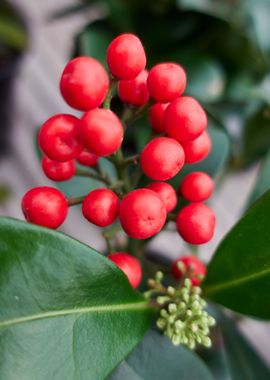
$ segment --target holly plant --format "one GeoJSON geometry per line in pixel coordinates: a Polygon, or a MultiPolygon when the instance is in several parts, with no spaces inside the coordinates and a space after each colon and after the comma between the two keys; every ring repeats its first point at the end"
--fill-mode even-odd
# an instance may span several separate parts
{"type": "MultiPolygon", "coordinates": [[[[68,114],[57,114],[48,119],[40,128],[38,141],[42,154],[42,169],[49,179],[59,182],[78,177],[88,177],[98,181],[99,187],[79,196],[69,198],[58,188],[43,186],[30,189],[22,198],[22,209],[28,223],[7,218],[1,218],[0,282],[1,286],[0,301],[1,379],[39,380],[130,379],[213,379],[211,372],[199,357],[213,346],[215,351],[217,331],[232,323],[219,304],[236,312],[259,318],[270,319],[269,291],[270,287],[269,231],[270,223],[270,192],[259,199],[223,240],[207,267],[195,248],[210,241],[215,233],[216,215],[206,203],[213,193],[214,181],[205,170],[192,170],[192,164],[204,161],[214,147],[213,134],[208,132],[206,113],[198,101],[192,97],[183,95],[187,84],[186,72],[179,64],[171,62],[158,63],[147,72],[144,47],[137,36],[128,33],[117,36],[109,45],[107,51],[107,63],[110,75],[95,58],[83,56],[72,59],[65,67],[60,82],[61,93],[68,105],[84,113],[79,117],[68,114]],[[59,232],[53,231],[62,225],[67,218],[69,207],[81,205],[82,218],[101,228],[106,244],[106,251],[101,253],[59,232]],[[187,246],[186,253],[167,266],[146,255],[149,242],[158,234],[168,228],[175,229],[187,246]],[[136,121],[148,114],[147,141],[141,141],[142,147],[135,154],[128,143],[129,130],[136,128],[136,121]],[[108,162],[114,170],[106,170],[108,162]]],[[[260,379],[269,379],[269,370],[251,349],[244,349],[245,341],[238,351],[247,365],[250,365],[248,353],[257,359],[249,373],[260,374],[260,379]]],[[[236,356],[228,356],[228,363],[232,367],[236,356]]]]}

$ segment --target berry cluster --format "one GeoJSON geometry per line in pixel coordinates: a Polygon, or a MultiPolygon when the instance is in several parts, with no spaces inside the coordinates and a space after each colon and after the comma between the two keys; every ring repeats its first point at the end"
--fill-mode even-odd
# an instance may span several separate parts
{"type": "MultiPolygon", "coordinates": [[[[47,177],[55,181],[66,181],[77,175],[98,179],[104,186],[78,198],[66,199],[62,192],[52,187],[37,187],[27,192],[22,201],[22,208],[26,219],[30,222],[50,228],[58,228],[66,219],[69,206],[82,203],[82,214],[90,222],[100,227],[108,227],[119,219],[121,227],[129,237],[136,239],[148,239],[160,232],[167,222],[173,220],[181,237],[188,243],[197,245],[208,242],[213,237],[215,226],[215,216],[212,210],[204,203],[213,193],[213,180],[204,172],[195,172],[187,175],[180,184],[179,193],[189,204],[181,208],[177,215],[172,213],[176,209],[178,202],[177,192],[167,181],[177,175],[184,165],[199,162],[207,156],[211,148],[211,140],[207,131],[207,117],[202,107],[193,97],[183,96],[187,81],[185,72],[181,66],[175,63],[160,63],[151,68],[149,73],[146,69],[146,55],[141,41],[134,34],[122,34],[114,39],[110,44],[107,51],[107,63],[110,73],[110,77],[104,68],[96,59],[89,57],[78,57],[67,63],[60,81],[60,91],[67,104],[83,113],[80,118],[69,114],[57,114],[48,119],[40,128],[38,139],[40,148],[43,154],[42,169],[47,177]],[[132,121],[147,111],[149,112],[149,123],[152,129],[152,137],[139,155],[125,157],[121,148],[126,130],[132,121]],[[115,167],[118,176],[116,180],[101,170],[100,157],[110,160],[115,167]],[[111,102],[116,85],[123,109],[122,119],[111,109],[111,102]],[[141,185],[140,179],[143,174],[152,181],[146,185],[141,185]]],[[[110,250],[109,258],[124,271],[133,287],[138,287],[142,275],[139,261],[120,247],[115,247],[110,250]]],[[[197,275],[204,275],[205,267],[193,263],[190,275],[193,284],[197,285],[200,281],[197,275]]],[[[177,265],[172,268],[176,278],[180,278],[183,268],[177,265]]],[[[190,263],[183,258],[182,263],[188,268],[190,263]]]]}

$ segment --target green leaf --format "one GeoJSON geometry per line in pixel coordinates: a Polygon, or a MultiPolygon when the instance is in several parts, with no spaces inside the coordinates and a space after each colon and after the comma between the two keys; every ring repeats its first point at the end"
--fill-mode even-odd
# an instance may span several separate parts
{"type": "Polygon", "coordinates": [[[237,327],[237,323],[215,307],[213,314],[217,321],[217,325],[213,331],[212,336],[212,345],[211,349],[202,351],[202,357],[211,370],[215,378],[221,380],[225,380],[229,379],[234,380],[258,380],[256,379],[267,380],[270,378],[270,373],[269,369],[263,360],[242,334],[237,327]]]}
{"type": "Polygon", "coordinates": [[[143,336],[148,326],[151,312],[141,295],[133,290],[124,274],[111,262],[91,248],[60,233],[12,219],[0,218],[1,237],[0,242],[0,351],[1,358],[0,379],[11,380],[15,379],[26,380],[34,379],[75,380],[104,379],[123,358],[127,355],[143,336]]]}
{"type": "Polygon", "coordinates": [[[223,20],[228,20],[232,10],[233,10],[233,5],[228,2],[224,1],[210,0],[177,0],[178,6],[179,4],[180,9],[189,11],[191,10],[203,13],[207,15],[219,18],[223,20]]]}
{"type": "Polygon", "coordinates": [[[225,132],[220,129],[209,127],[208,130],[211,137],[212,143],[212,149],[208,157],[204,160],[196,164],[185,165],[178,175],[171,180],[169,182],[178,190],[181,180],[188,174],[195,171],[203,171],[207,173],[214,178],[218,175],[220,175],[222,170],[225,166],[228,160],[230,149],[230,142],[228,137],[225,132]]]}
{"type": "Polygon", "coordinates": [[[176,347],[165,337],[156,331],[150,330],[142,341],[128,357],[117,369],[109,379],[112,380],[122,380],[126,379],[131,380],[162,380],[167,379],[174,380],[213,380],[212,376],[207,368],[199,358],[198,356],[191,351],[186,349],[182,346],[176,347]]]}
{"type": "Polygon", "coordinates": [[[205,293],[208,298],[233,310],[241,313],[261,318],[270,319],[270,303],[266,301],[269,300],[270,286],[270,236],[269,232],[270,228],[270,190],[265,195],[258,200],[248,211],[245,215],[228,234],[221,243],[217,249],[208,267],[206,279],[203,285],[205,293]]]}
{"type": "Polygon", "coordinates": [[[270,151],[269,151],[262,163],[260,169],[259,173],[258,173],[254,187],[247,203],[248,206],[252,205],[253,203],[267,191],[270,189],[270,151]]]}
{"type": "Polygon", "coordinates": [[[247,163],[250,163],[266,154],[269,148],[270,134],[270,111],[269,107],[264,106],[251,116],[247,122],[245,126],[244,135],[244,149],[245,159],[247,163]]]}

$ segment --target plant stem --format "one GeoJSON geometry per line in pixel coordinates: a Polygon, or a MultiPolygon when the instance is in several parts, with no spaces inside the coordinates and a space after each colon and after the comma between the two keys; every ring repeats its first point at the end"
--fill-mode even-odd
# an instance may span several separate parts
{"type": "Polygon", "coordinates": [[[106,243],[108,254],[112,253],[114,250],[110,239],[111,239],[110,235],[109,237],[106,231],[102,231],[104,232],[102,234],[106,243]]]}
{"type": "Polygon", "coordinates": [[[84,200],[85,196],[79,196],[81,197],[77,197],[69,198],[67,202],[68,202],[68,206],[70,206],[68,207],[81,204],[84,200]]]}
{"type": "Polygon", "coordinates": [[[112,184],[108,177],[107,177],[106,173],[102,172],[96,173],[94,173],[79,169],[76,169],[76,171],[75,175],[77,176],[86,177],[90,178],[95,179],[104,183],[108,185],[109,186],[113,185],[112,184]]]}
{"type": "Polygon", "coordinates": [[[128,192],[131,190],[131,186],[127,170],[126,165],[124,165],[124,159],[123,154],[121,148],[115,153],[114,158],[114,162],[117,173],[119,179],[122,183],[122,187],[124,191],[124,192],[128,192]]]}
{"type": "Polygon", "coordinates": [[[117,79],[113,78],[111,78],[110,81],[110,85],[105,99],[103,104],[103,108],[108,109],[110,109],[111,105],[111,101],[113,96],[113,92],[115,87],[117,83],[117,79]]]}
{"type": "Polygon", "coordinates": [[[137,155],[133,155],[125,159],[124,162],[125,165],[134,164],[138,164],[140,156],[139,154],[135,154],[137,155]]]}

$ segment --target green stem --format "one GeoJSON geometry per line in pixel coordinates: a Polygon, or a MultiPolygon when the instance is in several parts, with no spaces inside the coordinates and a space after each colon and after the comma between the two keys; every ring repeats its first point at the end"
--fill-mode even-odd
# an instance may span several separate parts
{"type": "Polygon", "coordinates": [[[113,78],[111,78],[110,83],[110,85],[105,99],[103,104],[103,108],[108,109],[110,109],[111,105],[111,101],[113,96],[113,92],[115,87],[117,83],[117,79],[113,78]]]}
{"type": "Polygon", "coordinates": [[[125,193],[129,192],[131,190],[131,186],[127,170],[125,163],[124,165],[125,162],[121,148],[115,153],[114,158],[114,162],[117,173],[119,179],[122,183],[123,184],[122,187],[125,193]]]}
{"type": "Polygon", "coordinates": [[[85,197],[86,196],[79,196],[81,197],[77,197],[69,198],[67,202],[68,202],[68,206],[70,206],[68,207],[81,204],[84,201],[85,197]]]}
{"type": "Polygon", "coordinates": [[[133,155],[125,159],[124,162],[125,165],[134,164],[138,164],[139,162],[140,155],[138,154],[134,155],[133,155]]]}
{"type": "Polygon", "coordinates": [[[77,176],[86,177],[90,178],[95,179],[104,183],[109,186],[113,185],[112,184],[108,177],[107,178],[107,174],[103,172],[94,173],[90,172],[80,169],[76,169],[76,171],[75,175],[77,176]]]}

